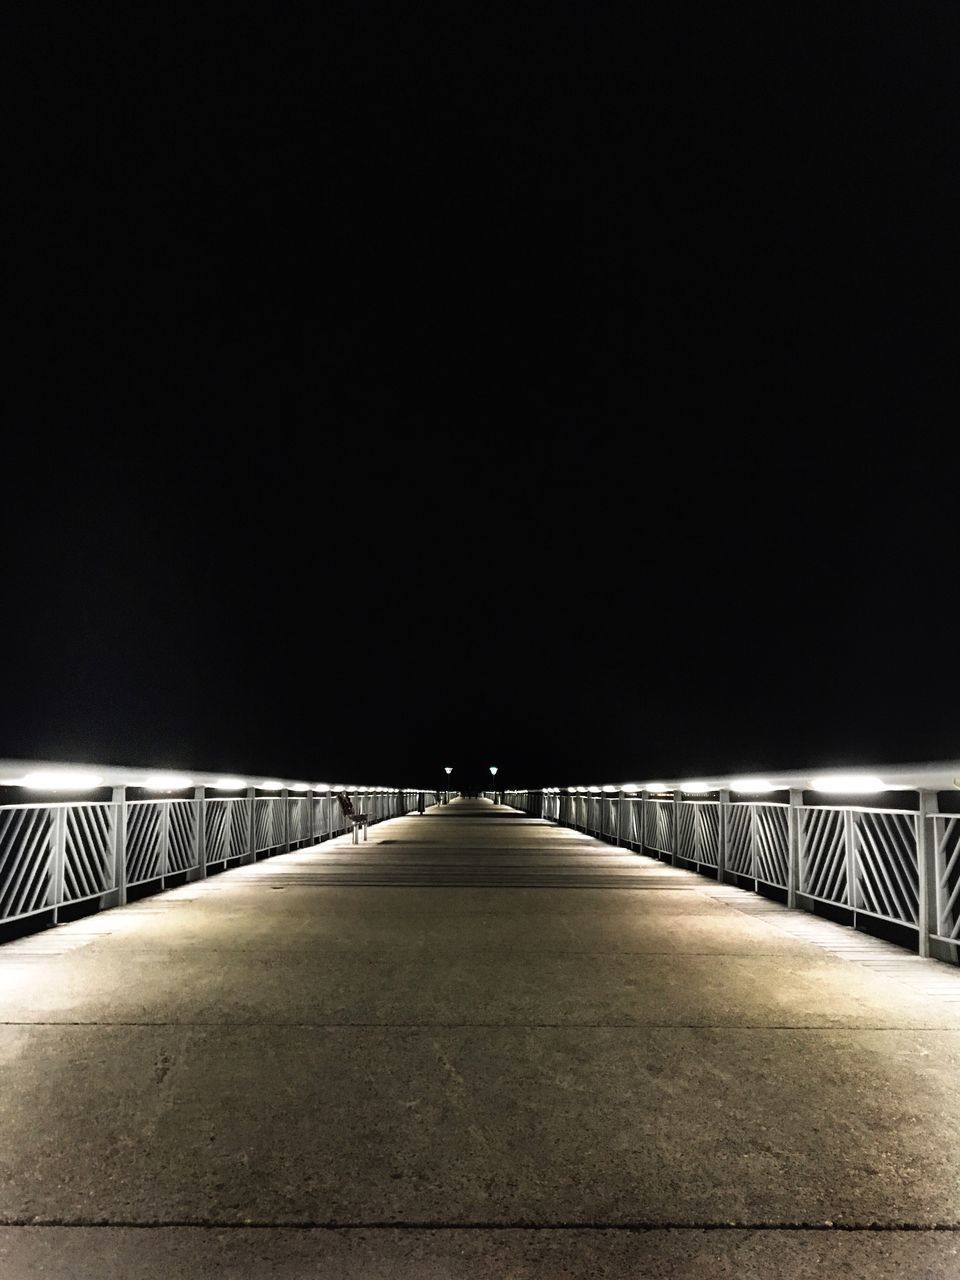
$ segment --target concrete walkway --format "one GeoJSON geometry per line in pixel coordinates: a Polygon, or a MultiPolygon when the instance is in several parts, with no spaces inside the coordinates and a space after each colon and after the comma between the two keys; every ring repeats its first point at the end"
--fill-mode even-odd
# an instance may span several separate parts
{"type": "Polygon", "coordinates": [[[960,1264],[960,1005],[798,938],[748,909],[757,899],[484,802],[464,802],[377,826],[358,850],[343,839],[256,865],[0,948],[0,1268],[4,1280],[332,1277],[342,1280],[520,1277],[957,1277],[960,1264]]]}

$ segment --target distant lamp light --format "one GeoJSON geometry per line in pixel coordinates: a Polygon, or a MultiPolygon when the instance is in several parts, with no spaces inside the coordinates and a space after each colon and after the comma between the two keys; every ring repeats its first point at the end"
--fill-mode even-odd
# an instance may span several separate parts
{"type": "Polygon", "coordinates": [[[329,784],[321,783],[314,785],[313,790],[317,792],[329,792],[331,788],[329,784]]]}
{"type": "Polygon", "coordinates": [[[601,789],[599,786],[591,786],[586,789],[590,793],[599,793],[601,789]]]}
{"type": "Polygon", "coordinates": [[[296,783],[291,785],[289,789],[296,792],[305,792],[311,789],[307,783],[296,783]]]}
{"type": "Polygon", "coordinates": [[[493,777],[498,773],[498,766],[489,766],[489,771],[493,777]]]}
{"type": "Polygon", "coordinates": [[[444,771],[447,776],[451,775],[453,771],[452,767],[444,767],[444,771]]]}
{"type": "Polygon", "coordinates": [[[212,784],[213,789],[220,791],[229,791],[238,790],[246,788],[247,784],[246,780],[238,777],[221,777],[212,784]]]}
{"type": "Polygon", "coordinates": [[[183,790],[192,786],[192,779],[183,774],[171,773],[154,773],[147,777],[144,784],[145,789],[157,792],[167,792],[183,790]]]}
{"type": "Polygon", "coordinates": [[[282,790],[284,785],[281,781],[268,779],[262,781],[257,784],[257,789],[267,791],[275,791],[282,790]]]}
{"type": "Polygon", "coordinates": [[[665,783],[656,782],[646,784],[643,789],[645,792],[652,793],[659,793],[667,791],[671,789],[665,783]]]}
{"type": "Polygon", "coordinates": [[[777,789],[772,783],[765,779],[759,778],[754,779],[748,778],[731,779],[728,789],[739,794],[759,794],[772,792],[777,789]]]}
{"type": "Polygon", "coordinates": [[[687,794],[705,794],[715,789],[711,784],[699,781],[681,783],[681,790],[687,794]]]}
{"type": "Polygon", "coordinates": [[[604,785],[602,789],[604,793],[615,793],[618,791],[618,787],[611,785],[604,785]]]}
{"type": "Polygon", "coordinates": [[[18,785],[32,789],[47,791],[75,791],[91,790],[102,784],[102,777],[92,772],[77,770],[40,770],[28,773],[19,781],[18,785]]]}
{"type": "Polygon", "coordinates": [[[810,780],[812,789],[823,792],[837,794],[854,794],[861,795],[878,793],[886,789],[884,782],[878,776],[866,774],[834,774],[832,775],[821,775],[810,780]]]}

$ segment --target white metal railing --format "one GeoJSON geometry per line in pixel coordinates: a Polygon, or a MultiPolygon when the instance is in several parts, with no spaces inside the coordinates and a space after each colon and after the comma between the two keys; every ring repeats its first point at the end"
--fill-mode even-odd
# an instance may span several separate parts
{"type": "Polygon", "coordinates": [[[541,791],[506,791],[505,801],[523,811],[730,882],[759,891],[778,890],[790,906],[812,910],[820,904],[840,909],[854,928],[870,919],[895,925],[916,934],[918,952],[956,963],[960,941],[960,813],[941,812],[939,792],[917,788],[917,808],[806,803],[802,790],[790,788],[787,799],[731,800],[730,792],[719,790],[716,798],[690,798],[677,791],[670,796],[627,793],[595,794],[554,788],[541,791]]]}
{"type": "MultiPolygon", "coordinates": [[[[350,826],[334,794],[258,796],[252,787],[241,797],[208,796],[202,787],[194,789],[192,798],[127,798],[125,787],[113,787],[111,800],[37,802],[0,805],[0,924],[37,917],[55,923],[63,906],[85,903],[106,907],[123,904],[130,888],[152,886],[159,890],[172,881],[202,879],[211,871],[312,844],[348,831],[350,826]]],[[[418,809],[419,792],[410,790],[355,793],[371,824],[418,809]]],[[[425,792],[426,803],[434,803],[437,793],[425,792]]]]}

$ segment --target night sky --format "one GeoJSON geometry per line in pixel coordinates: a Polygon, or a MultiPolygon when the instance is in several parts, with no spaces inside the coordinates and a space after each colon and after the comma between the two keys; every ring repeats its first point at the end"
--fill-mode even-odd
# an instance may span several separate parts
{"type": "Polygon", "coordinates": [[[3,470],[2,755],[424,786],[498,763],[505,785],[583,784],[703,773],[960,757],[957,409],[960,25],[953,5],[878,2],[868,5],[598,6],[329,5],[297,16],[197,11],[183,27],[130,6],[18,18],[7,32],[19,73],[10,100],[13,289],[3,470]]]}

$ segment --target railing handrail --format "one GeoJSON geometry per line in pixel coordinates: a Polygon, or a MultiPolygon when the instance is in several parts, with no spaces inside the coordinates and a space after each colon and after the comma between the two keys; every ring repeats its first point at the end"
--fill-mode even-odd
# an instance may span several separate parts
{"type": "Polygon", "coordinates": [[[730,880],[744,887],[780,890],[790,907],[803,908],[821,902],[845,909],[854,928],[871,919],[898,926],[917,935],[919,954],[957,963],[960,946],[960,813],[941,809],[940,795],[947,787],[918,789],[918,807],[804,801],[802,788],[791,788],[789,799],[714,797],[626,791],[600,793],[556,788],[505,791],[505,801],[523,810],[609,841],[680,863],[721,881],[730,880]]]}

